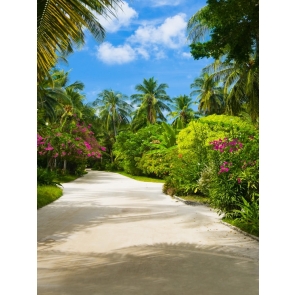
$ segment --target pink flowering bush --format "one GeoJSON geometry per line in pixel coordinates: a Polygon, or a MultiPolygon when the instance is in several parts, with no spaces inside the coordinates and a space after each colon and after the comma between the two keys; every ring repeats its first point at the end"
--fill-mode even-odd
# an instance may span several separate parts
{"type": "Polygon", "coordinates": [[[253,136],[244,135],[237,138],[226,138],[215,140],[210,142],[211,148],[210,158],[211,174],[211,180],[208,188],[211,204],[222,212],[229,213],[233,212],[233,210],[240,209],[239,204],[241,204],[243,198],[248,202],[253,202],[257,200],[259,195],[259,163],[258,159],[259,155],[259,146],[258,131],[257,134],[253,136]]]}
{"type": "Polygon", "coordinates": [[[105,148],[101,146],[96,139],[93,132],[91,131],[91,127],[77,121],[77,122],[68,126],[67,130],[61,130],[61,128],[48,127],[46,130],[42,130],[42,135],[38,133],[37,136],[37,147],[38,163],[44,166],[44,162],[46,162],[47,167],[54,168],[63,167],[64,160],[68,169],[73,170],[70,172],[78,172],[78,165],[85,167],[88,158],[95,159],[100,159],[105,148]]]}

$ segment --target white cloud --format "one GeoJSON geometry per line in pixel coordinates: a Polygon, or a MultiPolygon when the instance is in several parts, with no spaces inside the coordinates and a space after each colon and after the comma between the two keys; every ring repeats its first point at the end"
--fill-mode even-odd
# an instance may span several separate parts
{"type": "Polygon", "coordinates": [[[114,16],[109,13],[109,17],[106,18],[100,15],[96,14],[97,17],[101,25],[103,26],[107,33],[112,33],[116,32],[122,27],[127,27],[129,26],[132,19],[137,17],[139,15],[138,14],[133,8],[129,7],[128,3],[122,0],[122,4],[118,4],[113,12],[114,12],[115,16],[114,16]]]}
{"type": "Polygon", "coordinates": [[[162,24],[157,27],[152,25],[141,26],[134,32],[136,33],[129,38],[128,37],[128,41],[132,43],[138,43],[147,46],[150,44],[156,44],[163,45],[169,48],[175,49],[181,47],[185,44],[186,39],[185,32],[187,24],[185,20],[186,15],[181,13],[180,14],[170,17],[165,20],[163,24],[162,24]]]}
{"type": "Polygon", "coordinates": [[[134,49],[132,49],[130,45],[126,44],[115,47],[111,44],[108,42],[106,42],[97,47],[97,51],[96,55],[98,59],[108,64],[122,64],[130,62],[136,59],[136,53],[134,49]]]}
{"type": "Polygon", "coordinates": [[[192,58],[192,57],[191,53],[185,52],[183,52],[182,55],[184,58],[192,58]]]}
{"type": "Polygon", "coordinates": [[[144,59],[148,60],[150,56],[148,52],[145,48],[141,47],[137,47],[136,49],[135,47],[135,52],[136,50],[137,54],[141,55],[144,59]]]}
{"type": "Polygon", "coordinates": [[[96,55],[98,59],[108,64],[121,64],[128,63],[138,58],[143,58],[147,60],[151,58],[160,59],[167,58],[167,49],[178,49],[178,54],[185,58],[189,58],[190,54],[186,52],[181,53],[181,48],[186,45],[186,39],[185,32],[187,24],[185,20],[186,14],[181,13],[172,17],[166,18],[162,24],[156,25],[140,25],[133,35],[126,40],[125,44],[118,46],[114,46],[107,41],[98,47],[96,55]]]}
{"type": "Polygon", "coordinates": [[[152,0],[152,5],[153,7],[166,6],[176,6],[180,4],[181,2],[181,0],[152,0]]]}

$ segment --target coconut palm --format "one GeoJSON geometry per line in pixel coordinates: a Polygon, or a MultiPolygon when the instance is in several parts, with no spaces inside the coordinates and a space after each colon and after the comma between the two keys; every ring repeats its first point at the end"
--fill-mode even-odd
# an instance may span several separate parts
{"type": "Polygon", "coordinates": [[[195,112],[191,107],[193,103],[192,98],[186,95],[181,95],[172,99],[173,105],[172,103],[172,108],[173,110],[169,115],[170,118],[174,119],[171,125],[178,126],[181,128],[185,127],[189,122],[191,119],[195,118],[196,113],[195,112]]]}
{"type": "Polygon", "coordinates": [[[148,79],[144,79],[142,84],[138,84],[134,87],[139,93],[131,95],[132,103],[134,104],[138,103],[138,108],[135,113],[133,120],[133,125],[138,125],[154,124],[157,120],[166,121],[166,117],[164,116],[163,111],[171,111],[170,107],[166,104],[172,101],[167,94],[165,90],[169,86],[165,83],[159,84],[153,77],[148,79]]]}
{"type": "Polygon", "coordinates": [[[44,121],[50,122],[52,123],[56,121],[58,116],[58,113],[63,111],[63,105],[68,104],[72,104],[71,100],[67,94],[66,94],[65,90],[62,85],[65,83],[66,79],[65,75],[60,72],[56,70],[50,71],[50,76],[48,76],[44,79],[42,81],[39,85],[39,90],[37,93],[37,106],[38,112],[44,121]]]}
{"type": "Polygon", "coordinates": [[[193,41],[191,42],[196,42],[206,38],[209,34],[210,32],[210,28],[206,22],[204,16],[208,13],[210,13],[207,6],[205,6],[195,13],[189,20],[187,26],[187,32],[188,36],[187,39],[193,41]]]}
{"type": "Polygon", "coordinates": [[[190,93],[191,96],[197,95],[197,98],[199,106],[198,107],[199,111],[203,112],[207,115],[212,114],[220,114],[224,113],[225,108],[224,104],[222,88],[219,86],[219,82],[214,81],[214,79],[208,73],[204,72],[200,77],[195,79],[193,83],[189,86],[196,89],[190,93]]]}
{"type": "Polygon", "coordinates": [[[102,40],[105,33],[103,28],[98,21],[95,14],[107,16],[112,13],[112,10],[116,4],[121,2],[121,0],[37,0],[37,75],[38,85],[42,81],[49,71],[55,64],[59,55],[63,56],[68,53],[73,51],[73,45],[80,45],[84,43],[84,28],[88,29],[97,40],[102,40]]]}
{"type": "Polygon", "coordinates": [[[104,120],[106,129],[108,130],[112,129],[116,137],[117,132],[120,125],[129,123],[130,115],[132,111],[132,106],[125,101],[129,97],[119,92],[111,90],[105,90],[98,94],[97,99],[93,102],[93,106],[98,108],[99,113],[99,117],[104,120]]]}
{"type": "Polygon", "coordinates": [[[38,112],[43,112],[43,119],[52,123],[59,121],[59,123],[63,126],[68,118],[75,114],[77,117],[82,118],[82,112],[84,108],[83,101],[86,96],[80,92],[84,89],[84,84],[78,81],[71,84],[69,84],[68,72],[61,70],[54,69],[50,74],[49,78],[44,79],[39,86],[38,96],[37,102],[38,112]]]}
{"type": "Polygon", "coordinates": [[[255,62],[256,60],[255,56],[250,56],[248,63],[239,63],[234,61],[230,62],[225,62],[217,59],[214,63],[203,69],[203,72],[211,76],[216,83],[223,82],[224,87],[223,90],[226,106],[226,113],[233,115],[239,115],[243,111],[247,111],[251,117],[252,121],[255,122],[259,116],[259,74],[258,67],[255,62]]]}

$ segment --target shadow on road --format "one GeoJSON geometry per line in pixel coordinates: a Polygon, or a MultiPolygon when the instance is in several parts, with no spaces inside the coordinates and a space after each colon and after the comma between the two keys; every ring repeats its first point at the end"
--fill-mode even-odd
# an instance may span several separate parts
{"type": "Polygon", "coordinates": [[[75,253],[47,252],[43,261],[41,256],[42,268],[38,269],[38,274],[41,278],[38,282],[38,295],[52,294],[75,295],[81,294],[102,295],[131,295],[135,294],[158,295],[163,294],[174,295],[254,295],[258,294],[258,262],[249,259],[232,256],[219,252],[215,252],[207,247],[200,249],[188,244],[158,244],[150,246],[129,247],[110,253],[99,254],[95,253],[75,253]],[[54,268],[55,272],[47,272],[48,268],[54,268]]]}

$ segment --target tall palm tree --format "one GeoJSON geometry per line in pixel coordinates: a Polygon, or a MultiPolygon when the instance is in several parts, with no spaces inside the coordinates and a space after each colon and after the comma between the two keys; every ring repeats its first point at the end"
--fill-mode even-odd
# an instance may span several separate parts
{"type": "Polygon", "coordinates": [[[210,28],[206,22],[205,19],[206,14],[210,13],[210,12],[207,5],[196,12],[189,20],[187,26],[187,35],[188,33],[187,39],[190,40],[195,43],[195,42],[203,40],[208,36],[210,32],[210,28]]]}
{"type": "Polygon", "coordinates": [[[231,115],[239,115],[243,111],[248,112],[253,122],[257,120],[259,116],[259,70],[257,65],[255,56],[250,56],[248,63],[239,63],[234,61],[228,62],[217,60],[214,63],[203,69],[203,72],[209,74],[216,83],[223,82],[224,86],[223,91],[225,98],[226,108],[226,112],[231,115]]]}
{"type": "Polygon", "coordinates": [[[39,85],[49,71],[55,64],[59,55],[63,56],[68,53],[73,51],[73,44],[79,45],[84,43],[84,28],[88,29],[97,40],[102,40],[105,33],[103,28],[98,21],[95,15],[96,14],[107,16],[113,14],[112,10],[116,4],[120,3],[122,0],[37,0],[37,80],[39,85]]]}
{"type": "Polygon", "coordinates": [[[130,115],[132,111],[132,106],[125,101],[129,97],[119,92],[111,90],[105,90],[98,94],[97,99],[93,102],[93,106],[97,107],[99,113],[99,117],[102,118],[105,123],[106,130],[112,129],[116,137],[117,132],[120,125],[129,123],[130,115]]]}
{"type": "Polygon", "coordinates": [[[65,74],[60,72],[56,70],[50,71],[50,76],[48,76],[44,79],[42,81],[39,85],[39,90],[37,93],[37,106],[38,112],[42,117],[44,122],[50,122],[52,123],[56,121],[58,117],[58,113],[63,111],[63,105],[72,103],[70,98],[66,93],[64,87],[63,89],[63,84],[66,83],[67,79],[65,74]]]}
{"type": "Polygon", "coordinates": [[[193,103],[192,98],[186,95],[181,95],[172,99],[173,103],[172,107],[173,111],[168,116],[175,120],[173,120],[172,125],[176,126],[180,126],[182,128],[186,126],[189,122],[191,119],[195,118],[195,113],[194,111],[191,107],[193,103]]]}
{"type": "Polygon", "coordinates": [[[68,118],[74,114],[81,118],[82,116],[82,111],[84,107],[83,102],[85,95],[80,92],[84,89],[84,84],[78,81],[71,84],[69,84],[68,72],[61,70],[54,69],[50,72],[51,76],[43,80],[39,87],[40,90],[37,93],[37,100],[38,112],[43,112],[43,119],[52,123],[57,122],[57,120],[63,126],[68,118]]]}
{"type": "Polygon", "coordinates": [[[189,94],[192,96],[197,95],[198,102],[199,104],[198,109],[203,112],[207,115],[212,114],[220,114],[224,113],[225,108],[224,103],[222,89],[219,85],[219,82],[214,80],[208,73],[204,72],[200,77],[195,79],[193,83],[189,86],[196,89],[189,94]]]}
{"type": "Polygon", "coordinates": [[[135,88],[139,93],[131,95],[132,102],[133,104],[138,103],[138,109],[136,110],[134,118],[135,122],[141,121],[149,124],[154,124],[158,119],[162,121],[167,121],[162,111],[171,111],[170,107],[164,103],[168,102],[168,103],[172,101],[167,94],[165,90],[169,86],[165,83],[159,84],[153,77],[148,79],[144,79],[142,84],[136,84],[135,88]]]}

